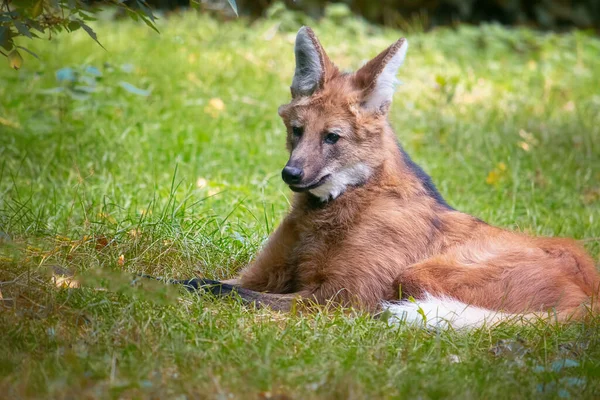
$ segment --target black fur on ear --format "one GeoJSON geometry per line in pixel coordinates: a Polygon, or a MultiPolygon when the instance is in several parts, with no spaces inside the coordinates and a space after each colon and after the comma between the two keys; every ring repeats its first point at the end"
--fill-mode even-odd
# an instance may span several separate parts
{"type": "Polygon", "coordinates": [[[303,96],[309,96],[322,88],[328,76],[335,68],[329,59],[311,28],[304,26],[297,33],[295,45],[295,52],[296,66],[291,88],[292,97],[303,96]]]}

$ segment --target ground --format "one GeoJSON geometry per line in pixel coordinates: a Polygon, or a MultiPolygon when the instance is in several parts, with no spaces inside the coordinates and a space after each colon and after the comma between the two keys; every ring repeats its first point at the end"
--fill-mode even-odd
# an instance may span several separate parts
{"type": "MultiPolygon", "coordinates": [[[[291,194],[279,177],[287,158],[277,107],[288,101],[293,68],[293,38],[304,17],[285,13],[250,24],[242,19],[227,23],[191,14],[160,19],[158,34],[142,24],[128,21],[99,21],[93,25],[105,51],[82,32],[58,35],[49,42],[24,38],[20,43],[38,53],[39,60],[27,55],[21,71],[0,68],[0,320],[0,392],[11,398],[140,398],[506,398],[594,398],[600,391],[600,320],[557,327],[543,323],[464,332],[423,330],[407,326],[387,326],[386,321],[348,310],[326,309],[313,313],[282,314],[245,308],[233,299],[223,301],[189,294],[153,281],[131,285],[130,272],[141,272],[163,277],[230,278],[251,259],[286,212],[291,194]],[[59,281],[61,269],[78,273],[76,282],[59,281]]],[[[585,32],[554,34],[494,26],[443,28],[423,34],[416,26],[403,32],[377,28],[351,18],[331,18],[311,23],[333,60],[344,69],[356,68],[402,35],[411,43],[389,118],[406,150],[433,178],[450,205],[493,224],[538,235],[575,237],[598,259],[600,247],[600,40],[585,32]]]]}

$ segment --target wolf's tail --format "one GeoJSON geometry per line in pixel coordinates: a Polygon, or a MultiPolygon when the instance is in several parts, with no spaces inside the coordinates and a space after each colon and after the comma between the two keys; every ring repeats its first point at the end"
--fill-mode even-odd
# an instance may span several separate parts
{"type": "Polygon", "coordinates": [[[448,297],[439,297],[426,293],[423,299],[411,301],[406,300],[398,302],[385,302],[382,307],[387,311],[389,323],[405,323],[428,328],[435,328],[472,329],[482,327],[492,327],[502,322],[512,322],[518,324],[524,324],[539,320],[545,320],[551,322],[567,322],[571,320],[581,320],[587,317],[600,314],[600,299],[594,298],[589,306],[581,306],[566,310],[560,310],[556,312],[517,314],[513,314],[496,311],[469,305],[448,297]]]}

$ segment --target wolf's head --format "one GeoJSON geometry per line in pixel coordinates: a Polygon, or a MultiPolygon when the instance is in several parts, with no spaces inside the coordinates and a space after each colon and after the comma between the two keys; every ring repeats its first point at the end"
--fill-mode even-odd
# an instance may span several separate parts
{"type": "Polygon", "coordinates": [[[295,46],[296,68],[291,87],[292,101],[280,107],[279,112],[287,128],[287,145],[291,157],[282,172],[282,179],[296,192],[308,191],[323,201],[334,199],[345,191],[347,187],[364,184],[385,158],[383,142],[387,126],[387,114],[393,96],[397,72],[404,60],[408,45],[406,39],[400,39],[354,73],[341,73],[328,57],[312,30],[303,26],[297,34],[295,46]]]}

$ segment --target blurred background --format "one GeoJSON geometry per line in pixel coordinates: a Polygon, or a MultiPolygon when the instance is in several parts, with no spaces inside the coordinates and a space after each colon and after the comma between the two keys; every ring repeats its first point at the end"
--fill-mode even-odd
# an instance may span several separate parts
{"type": "MultiPolygon", "coordinates": [[[[344,4],[355,14],[373,23],[399,28],[418,20],[426,30],[440,25],[452,25],[462,23],[496,22],[508,25],[523,25],[543,29],[589,28],[600,29],[600,1],[594,0],[383,0],[379,1],[359,0],[326,1],[321,0],[287,0],[280,2],[281,6],[292,10],[301,11],[314,18],[323,17],[328,4],[344,4]]],[[[253,18],[264,17],[278,0],[237,0],[239,14],[253,18]]],[[[147,4],[163,10],[173,10],[190,6],[190,0],[148,0],[147,4]]],[[[217,12],[222,12],[226,15],[234,15],[230,8],[224,6],[224,0],[200,0],[200,8],[217,12]]]]}

